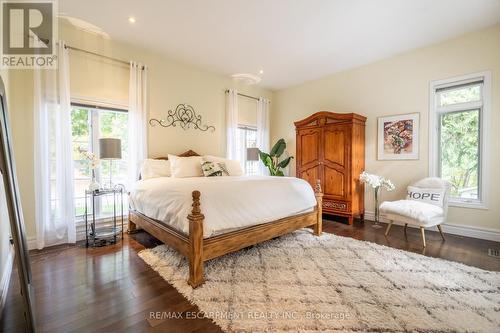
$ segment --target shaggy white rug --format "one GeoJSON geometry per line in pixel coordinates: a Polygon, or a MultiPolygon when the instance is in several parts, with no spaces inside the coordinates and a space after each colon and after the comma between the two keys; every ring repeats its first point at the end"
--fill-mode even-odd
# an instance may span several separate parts
{"type": "Polygon", "coordinates": [[[500,272],[491,272],[440,259],[432,258],[375,244],[329,234],[316,237],[305,229],[205,263],[206,282],[202,287],[193,290],[186,282],[188,271],[188,262],[175,251],[164,245],[139,252],[139,256],[225,331],[288,331],[399,332],[403,331],[432,332],[500,332],[500,272]]]}

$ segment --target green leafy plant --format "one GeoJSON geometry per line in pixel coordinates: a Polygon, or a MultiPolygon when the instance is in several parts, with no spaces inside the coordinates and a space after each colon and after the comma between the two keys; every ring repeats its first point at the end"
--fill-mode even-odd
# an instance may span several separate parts
{"type": "Polygon", "coordinates": [[[293,158],[292,156],[286,157],[280,161],[280,158],[284,152],[286,148],[286,143],[284,139],[279,139],[276,143],[271,149],[270,153],[266,153],[259,150],[259,155],[260,159],[263,163],[269,170],[271,176],[284,176],[282,169],[286,168],[290,162],[293,158]]]}

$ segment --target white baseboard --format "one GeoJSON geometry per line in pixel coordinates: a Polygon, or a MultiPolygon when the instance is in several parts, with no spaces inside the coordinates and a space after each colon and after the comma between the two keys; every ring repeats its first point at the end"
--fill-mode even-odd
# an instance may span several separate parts
{"type": "MultiPolygon", "coordinates": [[[[86,240],[85,239],[85,223],[79,222],[76,226],[76,241],[86,240]]],[[[37,249],[37,243],[35,235],[30,237],[27,237],[27,240],[28,250],[33,250],[37,249]]],[[[97,223],[99,227],[112,227],[112,221],[110,220],[105,220],[107,221],[103,221],[97,222],[97,223]]],[[[128,231],[127,230],[128,224],[128,216],[124,218],[124,232],[128,231]]],[[[121,224],[121,219],[119,223],[119,221],[117,221],[117,227],[122,225],[121,224]]]]}
{"type": "MultiPolygon", "coordinates": [[[[497,229],[483,228],[467,225],[461,225],[450,223],[443,223],[443,232],[456,235],[469,237],[500,242],[500,230],[497,229]]],[[[365,214],[365,219],[370,220],[374,220],[375,213],[366,211],[365,214]]],[[[380,217],[380,222],[384,223],[388,223],[389,221],[382,213],[380,217]]],[[[405,224],[395,221],[394,220],[394,224],[399,225],[403,225],[405,224]]],[[[412,227],[416,228],[417,226],[408,225],[412,227]]]]}
{"type": "Polygon", "coordinates": [[[0,284],[0,319],[3,312],[3,309],[5,304],[9,288],[11,276],[13,268],[14,258],[14,253],[12,248],[11,246],[9,253],[8,252],[7,262],[6,262],[4,271],[1,277],[0,284]]]}
{"type": "Polygon", "coordinates": [[[37,244],[36,237],[34,236],[30,236],[26,238],[27,242],[28,250],[33,250],[37,249],[37,244]]]}

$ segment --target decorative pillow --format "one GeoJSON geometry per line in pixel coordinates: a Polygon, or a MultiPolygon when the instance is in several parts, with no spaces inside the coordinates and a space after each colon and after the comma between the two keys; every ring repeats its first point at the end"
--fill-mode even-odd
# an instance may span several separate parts
{"type": "Polygon", "coordinates": [[[435,205],[439,207],[443,207],[444,201],[445,189],[429,188],[424,188],[412,186],[407,186],[407,199],[410,200],[420,201],[435,205]]]}
{"type": "Polygon", "coordinates": [[[214,162],[218,162],[223,163],[226,167],[229,174],[229,176],[243,176],[244,172],[241,165],[239,161],[236,160],[232,160],[220,157],[213,156],[209,155],[206,155],[202,157],[205,161],[214,162]]]}
{"type": "Polygon", "coordinates": [[[172,177],[176,178],[197,177],[203,176],[202,167],[201,169],[202,158],[201,156],[181,157],[168,154],[168,160],[170,161],[171,169],[171,173],[172,177]]]}
{"type": "Polygon", "coordinates": [[[141,179],[147,179],[161,177],[171,177],[171,170],[170,161],[166,160],[149,159],[145,159],[142,163],[140,170],[141,179]]]}
{"type": "Polygon", "coordinates": [[[205,177],[222,176],[229,176],[229,174],[224,163],[222,162],[217,162],[203,161],[202,164],[202,170],[205,177]]]}

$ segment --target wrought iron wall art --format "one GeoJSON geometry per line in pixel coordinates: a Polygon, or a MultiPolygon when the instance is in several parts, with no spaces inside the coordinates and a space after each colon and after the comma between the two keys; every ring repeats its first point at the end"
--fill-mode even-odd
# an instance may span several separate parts
{"type": "Polygon", "coordinates": [[[163,127],[175,127],[179,124],[182,129],[186,130],[192,127],[194,129],[198,129],[202,131],[208,131],[215,132],[215,126],[202,125],[202,119],[201,115],[197,115],[194,109],[191,105],[184,104],[180,104],[173,110],[168,110],[168,114],[166,119],[157,119],[153,118],[149,120],[149,124],[154,127],[154,126],[159,125],[163,127]]]}

